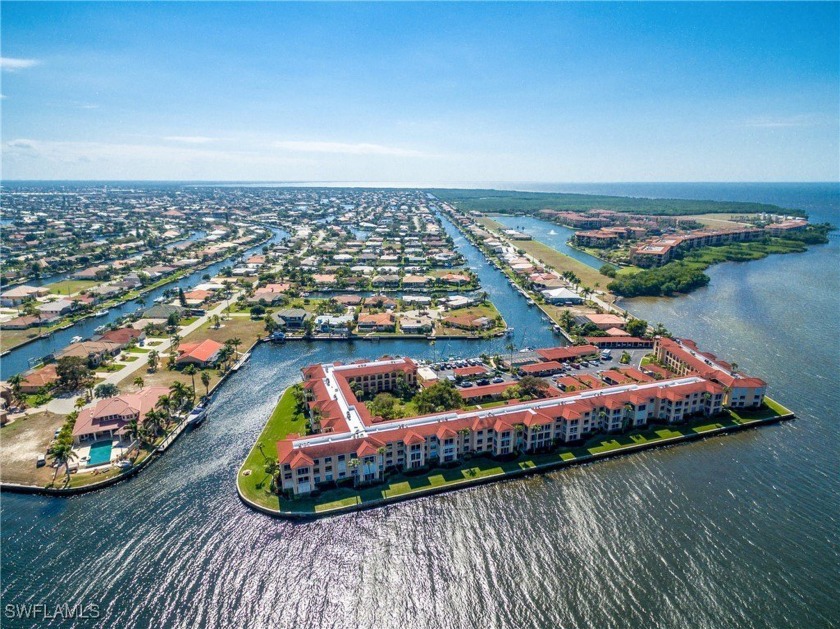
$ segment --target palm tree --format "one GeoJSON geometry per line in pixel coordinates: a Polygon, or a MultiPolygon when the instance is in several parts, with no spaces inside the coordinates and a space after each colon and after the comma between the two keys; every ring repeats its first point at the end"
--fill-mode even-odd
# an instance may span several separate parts
{"type": "Polygon", "coordinates": [[[162,423],[168,424],[171,418],[171,410],[173,402],[173,398],[169,395],[162,395],[155,404],[155,408],[158,409],[162,423]]]}
{"type": "Polygon", "coordinates": [[[134,377],[133,384],[139,389],[143,388],[144,384],[144,379],[140,376],[134,377]]]}
{"type": "Polygon", "coordinates": [[[131,419],[125,427],[126,434],[133,440],[139,439],[142,433],[142,429],[138,422],[136,418],[131,419]]]}
{"type": "Polygon", "coordinates": [[[152,409],[147,412],[143,421],[143,427],[148,435],[149,435],[153,438],[149,441],[153,441],[159,430],[163,424],[163,414],[153,409],[152,409]]]}
{"type": "Polygon", "coordinates": [[[601,424],[605,424],[607,419],[609,418],[609,417],[606,412],[602,410],[598,413],[598,417],[601,424]]]}
{"type": "Polygon", "coordinates": [[[71,443],[64,441],[58,441],[48,450],[48,455],[53,461],[55,469],[53,484],[57,477],[58,469],[63,465],[65,466],[66,476],[65,487],[69,482],[70,471],[69,468],[69,462],[78,457],[73,450],[71,443]]]}
{"type": "Polygon", "coordinates": [[[623,408],[624,412],[624,416],[623,429],[626,430],[629,424],[630,419],[631,415],[635,409],[633,405],[629,402],[624,404],[623,408]]]}
{"type": "Polygon", "coordinates": [[[157,370],[159,362],[159,353],[155,350],[151,350],[148,355],[147,362],[149,371],[154,372],[157,370]]]}
{"type": "Polygon", "coordinates": [[[195,397],[195,381],[196,367],[192,364],[188,364],[183,370],[183,374],[191,376],[192,386],[192,394],[193,400],[195,397]]]}
{"type": "Polygon", "coordinates": [[[189,389],[184,383],[176,381],[169,388],[170,407],[179,410],[184,406],[184,402],[192,397],[194,392],[189,389]]]}
{"type": "Polygon", "coordinates": [[[12,376],[7,380],[11,388],[12,397],[15,401],[19,403],[23,398],[21,388],[22,383],[23,379],[20,373],[12,376]]]}
{"type": "Polygon", "coordinates": [[[354,479],[354,486],[358,486],[359,482],[359,478],[358,469],[361,463],[358,458],[354,457],[348,462],[348,466],[351,470],[351,474],[353,475],[354,479]]]}
{"type": "Polygon", "coordinates": [[[200,378],[206,392],[205,397],[209,397],[209,386],[211,378],[208,372],[202,370],[200,378]]]}

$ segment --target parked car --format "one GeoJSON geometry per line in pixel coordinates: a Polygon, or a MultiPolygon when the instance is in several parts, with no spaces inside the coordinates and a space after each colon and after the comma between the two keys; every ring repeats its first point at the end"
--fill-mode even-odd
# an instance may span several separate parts
{"type": "Polygon", "coordinates": [[[42,467],[46,465],[46,458],[44,454],[40,454],[37,458],[36,465],[38,467],[42,467]]]}

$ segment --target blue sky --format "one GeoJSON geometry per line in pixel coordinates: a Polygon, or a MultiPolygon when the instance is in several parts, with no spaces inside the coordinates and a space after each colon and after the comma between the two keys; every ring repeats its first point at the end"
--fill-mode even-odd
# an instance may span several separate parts
{"type": "Polygon", "coordinates": [[[350,4],[224,3],[2,3],[0,90],[2,111],[2,175],[4,179],[165,179],[407,181],[433,183],[464,181],[836,181],[839,175],[840,49],[840,3],[577,4],[433,3],[350,4]]]}

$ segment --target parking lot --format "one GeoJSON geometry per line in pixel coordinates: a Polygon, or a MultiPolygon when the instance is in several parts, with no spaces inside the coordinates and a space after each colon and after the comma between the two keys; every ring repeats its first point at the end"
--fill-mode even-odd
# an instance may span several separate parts
{"type": "MultiPolygon", "coordinates": [[[[455,383],[459,388],[468,388],[517,381],[520,375],[512,375],[507,370],[497,369],[477,358],[434,362],[427,364],[441,380],[447,379],[455,383]]],[[[638,368],[643,357],[650,353],[650,349],[611,350],[609,358],[602,357],[592,360],[565,361],[563,371],[544,378],[551,381],[558,377],[590,374],[597,377],[598,373],[606,370],[630,366],[638,368]],[[620,359],[625,350],[630,356],[630,363],[622,364],[620,359]]],[[[534,360],[521,361],[537,356],[531,350],[526,350],[513,354],[513,363],[518,366],[538,361],[534,360]]]]}

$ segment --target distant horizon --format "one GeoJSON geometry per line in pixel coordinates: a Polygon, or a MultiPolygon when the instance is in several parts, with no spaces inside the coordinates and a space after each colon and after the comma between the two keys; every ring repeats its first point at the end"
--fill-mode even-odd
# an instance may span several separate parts
{"type": "Polygon", "coordinates": [[[0,185],[8,183],[219,183],[234,184],[238,183],[257,184],[308,184],[312,183],[323,184],[357,183],[362,184],[386,183],[391,184],[404,184],[414,187],[426,187],[445,188],[459,184],[480,184],[484,185],[519,184],[560,185],[645,185],[672,184],[771,185],[800,185],[815,184],[840,186],[840,180],[775,180],[771,181],[745,180],[631,180],[624,181],[618,180],[585,181],[519,180],[465,181],[439,182],[431,184],[425,184],[396,180],[389,181],[347,180],[338,179],[310,180],[300,179],[284,180],[250,179],[126,179],[92,178],[90,179],[0,179],[0,185]]]}

